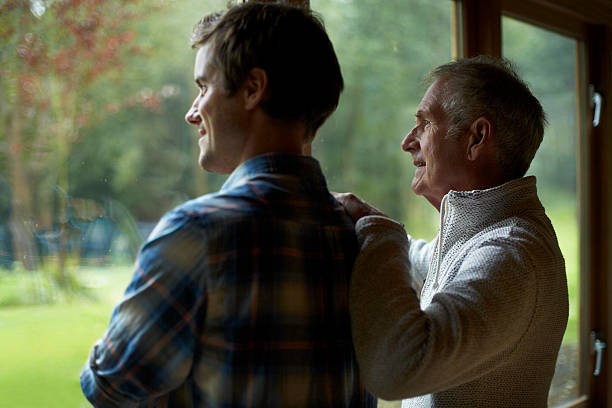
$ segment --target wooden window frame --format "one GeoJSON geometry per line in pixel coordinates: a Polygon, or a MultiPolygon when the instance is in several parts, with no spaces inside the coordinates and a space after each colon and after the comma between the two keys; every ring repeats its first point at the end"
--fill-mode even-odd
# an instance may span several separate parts
{"type": "Polygon", "coordinates": [[[612,271],[612,217],[606,209],[612,209],[612,183],[606,181],[612,177],[612,110],[606,108],[606,97],[612,98],[612,3],[605,0],[523,0],[454,0],[456,34],[454,48],[456,56],[467,57],[483,54],[502,56],[501,15],[521,20],[577,39],[577,67],[579,138],[577,146],[578,153],[578,186],[581,245],[580,251],[581,285],[580,337],[581,345],[581,389],[584,395],[566,406],[570,407],[587,406],[612,408],[612,399],[607,391],[612,389],[612,377],[609,373],[612,362],[612,341],[610,319],[612,315],[612,302],[608,302],[608,294],[612,294],[612,280],[609,276],[612,271]],[[602,370],[599,376],[593,376],[594,358],[590,352],[590,340],[587,335],[593,330],[598,331],[609,346],[604,352],[602,370]],[[588,84],[594,84],[597,91],[605,97],[599,126],[595,128],[591,125],[593,110],[590,106],[588,84]]]}

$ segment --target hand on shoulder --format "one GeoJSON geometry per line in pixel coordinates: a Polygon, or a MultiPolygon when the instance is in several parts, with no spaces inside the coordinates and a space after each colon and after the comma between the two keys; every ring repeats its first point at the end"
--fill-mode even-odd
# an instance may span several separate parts
{"type": "Polygon", "coordinates": [[[334,192],[332,193],[336,200],[340,202],[349,216],[356,222],[361,218],[366,216],[375,215],[388,217],[383,212],[371,205],[352,193],[349,192],[345,193],[338,193],[334,192]]]}

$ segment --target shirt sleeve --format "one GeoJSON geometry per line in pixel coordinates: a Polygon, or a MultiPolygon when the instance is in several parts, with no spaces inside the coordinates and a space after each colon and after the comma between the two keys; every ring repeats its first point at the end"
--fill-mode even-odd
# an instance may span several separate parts
{"type": "Polygon", "coordinates": [[[184,218],[175,214],[171,217],[164,217],[139,254],[132,279],[121,302],[114,309],[108,329],[92,350],[89,358],[81,373],[81,387],[88,400],[96,407],[131,407],[149,399],[167,393],[182,384],[190,372],[196,343],[197,323],[204,321],[205,307],[204,287],[202,280],[204,263],[201,258],[204,252],[203,240],[184,218]]]}
{"type": "Polygon", "coordinates": [[[426,394],[449,388],[477,378],[503,362],[499,357],[504,352],[512,349],[526,331],[535,306],[535,280],[533,271],[516,252],[499,242],[482,246],[471,252],[463,262],[455,279],[434,296],[430,305],[422,311],[408,271],[411,266],[410,241],[400,225],[379,219],[371,219],[357,225],[357,229],[361,250],[356,262],[351,281],[350,303],[353,334],[356,353],[366,387],[377,396],[392,400],[426,394]]]}

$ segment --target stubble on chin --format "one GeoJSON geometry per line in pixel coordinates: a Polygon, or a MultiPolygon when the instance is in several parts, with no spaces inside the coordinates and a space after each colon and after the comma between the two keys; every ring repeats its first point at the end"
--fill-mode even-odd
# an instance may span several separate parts
{"type": "Polygon", "coordinates": [[[198,162],[201,168],[208,171],[211,171],[207,169],[207,151],[208,149],[207,140],[200,139],[198,143],[200,148],[199,156],[198,158],[198,162]]]}

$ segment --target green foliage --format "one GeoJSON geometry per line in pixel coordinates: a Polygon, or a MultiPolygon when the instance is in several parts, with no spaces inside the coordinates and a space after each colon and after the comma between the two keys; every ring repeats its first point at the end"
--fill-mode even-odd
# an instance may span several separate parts
{"type": "MultiPolygon", "coordinates": [[[[143,44],[146,60],[140,62],[136,59],[127,64],[122,72],[122,86],[103,87],[108,99],[117,101],[109,118],[89,128],[75,147],[76,154],[70,158],[71,194],[81,197],[88,197],[99,201],[109,196],[122,203],[141,221],[155,221],[166,211],[185,200],[218,188],[224,177],[208,175],[202,171],[194,174],[193,168],[197,158],[198,150],[196,133],[185,122],[183,118],[196,93],[192,72],[195,53],[190,47],[188,40],[192,27],[203,14],[225,8],[225,0],[191,1],[168,3],[162,13],[149,13],[134,28],[137,37],[143,44]],[[152,103],[148,106],[135,102],[147,100],[147,94],[152,103]]],[[[97,89],[90,94],[95,97],[97,89]]]]}
{"type": "MultiPolygon", "coordinates": [[[[122,54],[121,69],[109,69],[104,76],[79,91],[91,117],[98,118],[83,124],[70,145],[64,187],[70,196],[82,197],[102,203],[108,196],[123,203],[138,221],[154,221],[170,208],[186,199],[217,189],[225,178],[197,171],[194,164],[198,153],[195,132],[182,120],[196,93],[191,73],[195,53],[187,46],[192,24],[206,12],[225,8],[225,0],[191,1],[161,2],[159,8],[144,4],[132,5],[139,18],[129,20],[128,31],[132,37],[132,53],[122,54]]],[[[410,157],[399,149],[399,142],[412,126],[414,112],[424,89],[418,82],[429,69],[450,59],[450,3],[421,0],[380,2],[374,1],[315,1],[311,1],[312,8],[323,16],[339,57],[347,85],[338,110],[321,130],[315,142],[314,155],[320,159],[332,189],[340,191],[351,190],[371,201],[392,216],[405,222],[416,235],[429,238],[434,235],[437,213],[421,198],[413,197],[409,187],[413,169],[410,157]]],[[[48,171],[33,156],[26,159],[32,175],[33,193],[46,208],[55,201],[53,186],[58,183],[58,172],[48,171]]],[[[36,138],[29,141],[28,152],[43,150],[45,160],[53,158],[54,150],[36,138]]],[[[53,8],[41,16],[42,24],[53,28],[53,8]]],[[[33,126],[27,131],[34,135],[42,128],[33,126]]],[[[79,12],[69,17],[78,22],[79,12]]],[[[49,223],[48,219],[36,221],[44,225],[49,223]]],[[[32,20],[33,16],[26,13],[22,17],[32,20]]]]}
{"type": "Polygon", "coordinates": [[[534,27],[510,18],[503,18],[503,37],[507,39],[503,44],[503,54],[518,66],[520,74],[526,81],[534,94],[540,101],[547,115],[549,122],[542,144],[528,173],[537,175],[540,185],[560,188],[571,194],[576,194],[576,158],[577,146],[576,135],[578,131],[577,124],[576,41],[546,30],[534,27]]]}
{"type": "Polygon", "coordinates": [[[434,2],[421,0],[369,1],[312,1],[311,7],[323,15],[326,26],[339,58],[345,80],[345,89],[337,111],[320,130],[313,146],[314,156],[320,159],[332,190],[351,191],[371,202],[391,216],[404,222],[411,234],[429,239],[436,234],[438,214],[422,197],[415,197],[409,188],[414,170],[411,156],[400,149],[400,142],[414,124],[414,115],[425,88],[420,80],[434,67],[451,59],[451,2],[434,2]]]}

